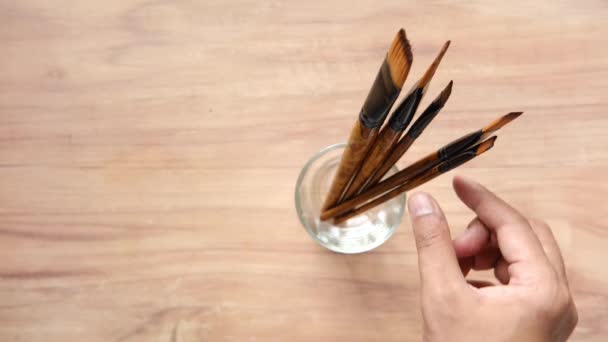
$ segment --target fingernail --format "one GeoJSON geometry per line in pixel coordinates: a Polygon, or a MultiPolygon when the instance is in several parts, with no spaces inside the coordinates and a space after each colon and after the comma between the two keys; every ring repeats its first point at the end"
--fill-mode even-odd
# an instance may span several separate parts
{"type": "Polygon", "coordinates": [[[429,195],[425,193],[416,193],[410,198],[408,206],[411,215],[415,217],[423,216],[433,214],[435,210],[435,205],[434,207],[433,201],[429,195]]]}

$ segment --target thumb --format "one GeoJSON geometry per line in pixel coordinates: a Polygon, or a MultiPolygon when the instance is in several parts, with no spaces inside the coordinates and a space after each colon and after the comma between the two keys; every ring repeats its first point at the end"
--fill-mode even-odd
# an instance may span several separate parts
{"type": "Polygon", "coordinates": [[[442,291],[453,286],[466,285],[457,260],[449,230],[444,214],[435,200],[429,195],[425,193],[417,193],[409,198],[408,206],[417,248],[420,276],[423,289],[434,291],[442,291]]]}

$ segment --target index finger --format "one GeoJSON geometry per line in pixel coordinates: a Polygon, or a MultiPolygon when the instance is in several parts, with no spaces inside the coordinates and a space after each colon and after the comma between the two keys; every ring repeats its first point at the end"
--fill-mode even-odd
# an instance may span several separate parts
{"type": "Polygon", "coordinates": [[[459,198],[472,210],[476,213],[481,221],[490,229],[495,231],[499,247],[504,259],[509,263],[513,263],[523,261],[532,261],[546,259],[542,246],[537,236],[530,226],[528,221],[516,210],[480,184],[462,177],[455,177],[453,183],[454,188],[459,198]]]}

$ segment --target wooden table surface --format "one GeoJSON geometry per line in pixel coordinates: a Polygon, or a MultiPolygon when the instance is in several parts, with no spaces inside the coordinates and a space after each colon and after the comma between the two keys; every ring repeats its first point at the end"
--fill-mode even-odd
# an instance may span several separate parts
{"type": "MultiPolygon", "coordinates": [[[[391,39],[399,27],[405,27],[416,54],[406,89],[418,77],[447,38],[453,42],[430,88],[425,104],[452,78],[456,84],[448,105],[400,165],[408,162],[510,110],[524,110],[526,114],[503,130],[494,150],[456,171],[479,180],[527,213],[546,219],[552,226],[565,255],[572,288],[581,317],[573,341],[605,341],[608,330],[608,199],[608,46],[608,4],[603,0],[534,2],[527,1],[454,3],[445,1],[311,1],[195,0],[0,1],[0,341],[411,341],[420,340],[417,261],[409,222],[405,219],[392,239],[372,253],[349,256],[334,254],[316,245],[300,226],[293,204],[294,185],[301,167],[311,155],[324,146],[345,140],[391,39]]],[[[439,198],[456,235],[473,216],[451,191],[451,173],[421,188],[439,198]]]]}

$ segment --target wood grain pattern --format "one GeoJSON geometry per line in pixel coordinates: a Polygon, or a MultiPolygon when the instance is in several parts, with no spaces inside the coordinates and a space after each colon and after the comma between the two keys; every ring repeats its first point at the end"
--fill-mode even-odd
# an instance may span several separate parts
{"type": "MultiPolygon", "coordinates": [[[[345,141],[386,50],[386,41],[399,27],[405,27],[416,57],[408,79],[416,80],[436,55],[438,45],[451,38],[452,44],[428,91],[434,95],[452,78],[456,82],[450,101],[400,163],[401,167],[516,106],[527,114],[503,129],[494,150],[456,171],[482,181],[520,209],[548,220],[563,251],[581,319],[572,341],[605,341],[608,331],[607,211],[608,175],[608,49],[606,45],[608,8],[605,1],[498,2],[394,1],[275,1],[109,0],[101,2],[24,0],[0,2],[0,287],[0,341],[419,341],[420,327],[416,258],[410,226],[405,220],[390,241],[370,254],[350,256],[335,255],[316,246],[299,225],[293,203],[294,182],[308,157],[329,144],[345,141]]],[[[462,231],[472,216],[452,192],[448,174],[421,187],[439,198],[455,234],[462,231]]]]}
{"type": "Polygon", "coordinates": [[[371,128],[366,127],[358,118],[350,134],[328,193],[323,205],[324,209],[330,208],[339,202],[345,192],[347,191],[352,178],[356,174],[367,154],[374,144],[379,131],[379,127],[371,128]]]}

